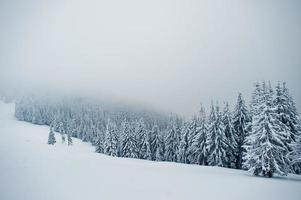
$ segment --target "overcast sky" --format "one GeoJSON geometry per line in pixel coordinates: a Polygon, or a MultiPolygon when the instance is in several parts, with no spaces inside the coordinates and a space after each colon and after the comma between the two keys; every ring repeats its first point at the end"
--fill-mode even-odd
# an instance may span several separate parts
{"type": "Polygon", "coordinates": [[[212,99],[217,100],[221,103],[226,99],[232,103],[236,98],[239,90],[248,98],[252,90],[252,85],[254,81],[270,80],[275,83],[279,81],[286,81],[296,101],[300,112],[301,108],[301,1],[255,0],[225,1],[203,0],[106,0],[97,0],[65,1],[61,0],[37,1],[30,0],[24,1],[0,0],[0,84],[3,88],[37,86],[70,89],[86,90],[118,97],[134,102],[139,102],[188,116],[198,111],[200,102],[208,106],[212,99]]]}

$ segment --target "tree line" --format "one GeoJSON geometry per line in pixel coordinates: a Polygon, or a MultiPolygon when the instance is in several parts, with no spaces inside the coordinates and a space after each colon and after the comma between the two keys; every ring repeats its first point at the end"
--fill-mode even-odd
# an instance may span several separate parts
{"type": "Polygon", "coordinates": [[[250,105],[246,105],[243,95],[239,93],[234,110],[230,110],[230,104],[224,103],[222,109],[218,103],[212,103],[209,110],[209,114],[206,114],[206,110],[202,105],[198,114],[187,121],[176,115],[172,115],[168,117],[150,112],[140,112],[129,110],[107,109],[98,104],[72,99],[61,101],[52,101],[48,99],[33,96],[20,98],[16,103],[15,115],[17,119],[37,124],[50,125],[48,144],[55,144],[54,130],[61,134],[62,141],[72,145],[72,136],[95,145],[97,153],[102,153],[112,156],[144,159],[158,161],[166,161],[240,169],[244,169],[255,175],[271,177],[275,174],[284,175],[291,173],[301,173],[301,122],[293,99],[285,83],[278,83],[274,89],[270,83],[254,83],[254,88],[251,98],[250,105]]]}

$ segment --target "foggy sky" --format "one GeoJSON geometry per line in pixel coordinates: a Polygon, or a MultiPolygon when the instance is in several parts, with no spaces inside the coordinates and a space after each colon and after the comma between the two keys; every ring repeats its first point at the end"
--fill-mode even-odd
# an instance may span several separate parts
{"type": "Polygon", "coordinates": [[[198,111],[201,102],[208,106],[211,100],[234,102],[240,90],[248,100],[252,89],[252,84],[256,81],[271,80],[274,85],[278,81],[286,81],[297,102],[299,113],[301,109],[300,75],[301,71],[301,1],[255,0],[225,1],[203,0],[154,0],[150,1],[136,0],[97,0],[65,1],[61,0],[41,1],[10,1],[0,0],[0,87],[9,89],[34,87],[59,88],[64,90],[87,91],[96,94],[105,94],[128,100],[154,106],[160,109],[186,115],[190,115],[198,111]]]}

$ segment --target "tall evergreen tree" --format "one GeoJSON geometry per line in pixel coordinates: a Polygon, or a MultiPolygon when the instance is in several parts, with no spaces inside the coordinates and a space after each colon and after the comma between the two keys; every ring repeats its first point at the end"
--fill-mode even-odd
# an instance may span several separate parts
{"type": "Polygon", "coordinates": [[[145,131],[144,134],[144,136],[142,138],[142,144],[139,154],[140,152],[140,157],[141,159],[152,160],[152,155],[150,145],[151,147],[150,143],[150,139],[149,132],[145,131]]]}
{"type": "Polygon", "coordinates": [[[136,139],[134,135],[134,132],[131,126],[128,121],[125,121],[124,123],[123,121],[122,130],[123,139],[122,144],[122,156],[124,157],[133,158],[137,158],[139,157],[138,153],[138,149],[136,139]]]}
{"type": "Polygon", "coordinates": [[[50,130],[48,138],[48,144],[53,145],[56,143],[56,140],[54,135],[53,128],[54,127],[50,126],[50,130]]]}
{"type": "Polygon", "coordinates": [[[68,146],[71,146],[73,143],[73,141],[71,137],[71,133],[69,133],[68,132],[67,137],[68,146]]]}
{"type": "Polygon", "coordinates": [[[104,138],[100,135],[97,136],[96,144],[94,145],[96,145],[96,149],[95,152],[98,153],[104,153],[104,139],[103,141],[104,138]]]}
{"type": "Polygon", "coordinates": [[[189,128],[189,124],[187,123],[185,123],[182,128],[181,135],[181,137],[178,150],[177,156],[178,162],[184,163],[188,163],[188,142],[189,128]]]}
{"type": "Polygon", "coordinates": [[[165,156],[164,154],[165,159],[163,160],[167,161],[171,161],[172,162],[177,160],[177,152],[179,141],[179,137],[178,137],[176,121],[172,118],[171,119],[168,129],[167,135],[165,139],[165,156]]]}
{"type": "Polygon", "coordinates": [[[157,142],[158,140],[157,144],[158,144],[156,149],[155,156],[155,160],[158,161],[164,161],[164,151],[165,153],[164,148],[165,150],[164,146],[164,142],[162,138],[162,136],[158,135],[157,136],[157,142]]]}
{"type": "Polygon", "coordinates": [[[231,168],[235,168],[236,166],[236,160],[237,154],[236,156],[237,144],[235,138],[235,132],[232,121],[232,117],[228,103],[225,103],[225,106],[223,111],[222,118],[223,124],[225,129],[224,130],[225,135],[227,139],[228,147],[226,152],[227,162],[227,167],[231,168]]]}
{"type": "MultiPolygon", "coordinates": [[[[154,160],[158,160],[156,158],[157,149],[162,147],[160,147],[160,146],[162,142],[162,138],[161,140],[159,133],[159,129],[157,125],[154,125],[151,131],[150,136],[151,134],[153,138],[154,139],[149,142],[151,142],[150,144],[150,148],[152,156],[153,161],[154,160]]],[[[159,149],[159,152],[163,153],[162,152],[162,148],[161,150],[159,149]]]]}
{"type": "Polygon", "coordinates": [[[272,177],[274,173],[281,175],[286,175],[288,171],[287,159],[286,157],[288,150],[286,147],[285,142],[288,138],[288,134],[287,127],[278,119],[277,114],[274,107],[272,93],[271,89],[263,83],[261,92],[257,100],[259,107],[253,109],[260,111],[255,115],[253,116],[252,123],[252,130],[251,134],[247,136],[246,141],[245,147],[247,151],[244,155],[244,165],[249,171],[255,175],[260,175],[268,177],[272,177]]]}
{"type": "Polygon", "coordinates": [[[236,106],[233,115],[233,124],[235,132],[235,138],[237,147],[236,152],[236,168],[241,170],[242,166],[242,158],[244,150],[243,147],[245,140],[246,135],[247,137],[248,124],[250,121],[250,117],[244,100],[241,93],[239,93],[236,106]]]}
{"type": "Polygon", "coordinates": [[[190,147],[191,156],[191,160],[190,162],[194,164],[204,165],[208,165],[207,161],[207,157],[208,155],[206,143],[208,131],[207,123],[206,119],[206,115],[205,110],[203,106],[201,106],[199,121],[199,127],[196,135],[193,137],[191,146],[190,147]]]}
{"type": "Polygon", "coordinates": [[[104,147],[104,153],[111,156],[118,156],[118,148],[117,129],[115,124],[109,120],[108,121],[106,128],[105,136],[104,147]]]}
{"type": "Polygon", "coordinates": [[[136,135],[136,139],[138,151],[138,157],[142,159],[146,159],[151,160],[150,141],[150,136],[148,131],[147,130],[143,119],[142,118],[137,122],[135,123],[134,132],[135,137],[136,135]]]}
{"type": "Polygon", "coordinates": [[[59,122],[58,125],[58,131],[61,135],[62,143],[66,143],[65,142],[66,139],[65,134],[63,122],[59,122]]]}
{"type": "Polygon", "coordinates": [[[195,163],[194,150],[192,148],[193,141],[196,136],[200,130],[199,127],[199,121],[197,117],[195,116],[194,116],[188,125],[187,145],[187,163],[195,163]]]}
{"type": "Polygon", "coordinates": [[[296,138],[296,142],[294,142],[290,145],[291,149],[290,153],[288,155],[290,160],[290,164],[292,169],[294,173],[299,174],[301,173],[301,141],[301,137],[297,137],[299,138],[296,138]]]}
{"type": "Polygon", "coordinates": [[[214,108],[213,104],[212,103],[211,110],[211,111],[209,119],[209,127],[207,140],[208,156],[208,164],[214,166],[219,166],[223,167],[227,165],[226,154],[227,149],[228,147],[227,143],[227,139],[224,132],[224,128],[221,117],[221,114],[219,110],[219,106],[218,105],[214,108]]]}
{"type": "MultiPolygon", "coordinates": [[[[285,82],[282,85],[282,89],[279,84],[276,88],[276,93],[275,104],[278,105],[277,108],[277,112],[280,119],[282,123],[283,123],[288,127],[289,133],[289,140],[287,143],[288,148],[290,152],[292,152],[296,150],[296,145],[301,141],[297,138],[301,137],[301,128],[300,117],[297,111],[293,97],[290,94],[285,82]]],[[[295,162],[294,161],[291,165],[291,172],[300,174],[301,172],[301,163],[295,162]]]]}

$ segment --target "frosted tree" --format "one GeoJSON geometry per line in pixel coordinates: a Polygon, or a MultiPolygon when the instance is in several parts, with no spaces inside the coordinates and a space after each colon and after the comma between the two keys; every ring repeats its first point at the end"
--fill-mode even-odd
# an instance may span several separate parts
{"type": "Polygon", "coordinates": [[[171,118],[170,124],[169,125],[167,134],[165,140],[165,152],[164,159],[165,161],[169,161],[174,162],[172,161],[177,161],[177,152],[179,141],[177,130],[177,127],[175,119],[171,118]]]}
{"type": "Polygon", "coordinates": [[[290,153],[289,154],[290,163],[293,168],[293,172],[299,174],[301,173],[301,167],[300,169],[301,161],[301,137],[297,137],[299,138],[296,138],[296,142],[294,142],[290,145],[291,149],[290,153]]]}
{"type": "Polygon", "coordinates": [[[192,142],[190,149],[190,151],[193,157],[193,161],[191,161],[192,163],[202,165],[207,165],[207,157],[208,155],[206,143],[207,138],[208,130],[206,119],[206,115],[204,107],[202,106],[200,111],[199,124],[199,129],[193,139],[192,142]]]}
{"type": "Polygon", "coordinates": [[[155,160],[156,160],[156,153],[158,148],[161,148],[158,146],[160,146],[162,142],[160,138],[159,131],[159,129],[157,125],[154,125],[151,131],[150,130],[150,135],[154,138],[149,142],[151,142],[150,144],[150,148],[152,156],[152,159],[155,160]]]}
{"type": "Polygon", "coordinates": [[[260,103],[257,104],[258,107],[253,109],[259,112],[253,116],[252,123],[252,132],[246,138],[246,146],[245,144],[246,153],[244,153],[244,167],[248,169],[248,171],[255,175],[259,175],[268,177],[272,177],[274,173],[281,175],[286,175],[288,172],[288,161],[286,157],[288,150],[284,142],[288,140],[288,131],[286,126],[278,119],[273,103],[272,90],[263,83],[261,92],[256,101],[260,103]]]}
{"type": "Polygon", "coordinates": [[[97,137],[96,144],[95,143],[96,148],[95,152],[98,153],[104,153],[104,146],[103,137],[100,136],[102,135],[98,135],[97,137]]]}
{"type": "Polygon", "coordinates": [[[228,147],[227,143],[227,139],[224,132],[224,127],[222,121],[221,114],[219,110],[219,106],[218,105],[214,108],[213,104],[212,103],[209,119],[209,127],[207,140],[208,156],[208,164],[214,166],[219,166],[223,167],[227,165],[226,154],[227,149],[228,147]]]}
{"type": "Polygon", "coordinates": [[[135,137],[136,135],[136,139],[139,156],[138,156],[139,158],[151,160],[150,140],[149,132],[147,130],[143,119],[142,118],[137,122],[135,123],[134,132],[135,137]]]}
{"type": "Polygon", "coordinates": [[[262,93],[262,89],[260,85],[260,83],[256,82],[254,85],[255,88],[254,89],[252,93],[251,100],[250,111],[251,119],[252,121],[252,116],[258,115],[260,111],[259,109],[260,105],[260,100],[262,93]]]}
{"type": "Polygon", "coordinates": [[[73,143],[71,136],[71,133],[69,133],[68,132],[67,137],[68,146],[72,145],[73,143]]]}
{"type": "Polygon", "coordinates": [[[77,137],[77,133],[76,128],[77,124],[76,123],[76,119],[72,118],[73,119],[69,120],[68,127],[70,134],[71,132],[71,137],[77,137]]]}
{"type": "Polygon", "coordinates": [[[222,120],[224,127],[224,132],[227,139],[228,147],[226,152],[227,162],[227,167],[234,168],[236,167],[236,154],[237,144],[235,138],[235,132],[232,121],[232,117],[228,103],[225,103],[225,105],[222,116],[222,120]]]}
{"type": "Polygon", "coordinates": [[[286,86],[286,83],[283,83],[283,93],[288,103],[288,109],[287,113],[288,117],[286,120],[284,118],[284,123],[288,125],[290,132],[291,135],[290,136],[291,138],[294,142],[297,141],[297,137],[300,136],[301,132],[300,116],[299,115],[297,111],[295,103],[293,98],[290,94],[289,91],[286,86]]]}
{"type": "Polygon", "coordinates": [[[124,157],[133,158],[137,158],[139,157],[138,153],[138,149],[136,139],[133,133],[134,131],[133,132],[131,125],[127,122],[129,121],[124,121],[122,125],[122,133],[123,137],[122,146],[122,156],[124,157]]]}
{"type": "Polygon", "coordinates": [[[48,144],[53,145],[56,143],[56,140],[54,135],[53,128],[54,127],[50,126],[50,130],[48,138],[48,144]]]}
{"type": "Polygon", "coordinates": [[[140,151],[140,157],[141,159],[152,160],[152,155],[150,147],[150,143],[149,132],[145,131],[142,138],[142,143],[140,151]]]}
{"type": "Polygon", "coordinates": [[[66,139],[65,135],[64,131],[65,132],[63,124],[63,122],[59,122],[58,125],[58,131],[61,135],[62,143],[65,143],[66,139]]]}
{"type": "Polygon", "coordinates": [[[196,136],[198,133],[200,129],[199,128],[199,122],[196,116],[194,116],[188,125],[187,145],[187,159],[186,163],[194,163],[195,161],[194,154],[194,150],[192,148],[193,141],[196,136]]]}
{"type": "MultiPolygon", "coordinates": [[[[298,145],[299,140],[296,138],[300,137],[301,131],[300,122],[300,118],[297,112],[295,105],[295,103],[291,95],[290,95],[285,83],[282,84],[282,88],[280,82],[276,87],[275,97],[273,102],[275,106],[276,112],[278,116],[278,119],[288,128],[289,132],[289,138],[287,142],[286,143],[287,147],[289,150],[291,152],[295,150],[294,146],[298,145]]],[[[292,167],[292,172],[297,173],[301,173],[301,165],[296,162],[290,166],[292,167]]]]}
{"type": "Polygon", "coordinates": [[[235,132],[235,138],[237,146],[236,153],[236,168],[241,169],[242,167],[242,158],[244,150],[243,147],[245,139],[248,133],[248,125],[250,121],[250,117],[244,100],[241,93],[239,93],[236,106],[235,107],[233,115],[233,124],[235,132]]]}
{"type": "Polygon", "coordinates": [[[156,150],[154,157],[154,160],[159,161],[164,161],[164,143],[162,137],[159,135],[156,136],[157,144],[158,144],[156,150]]]}
{"type": "Polygon", "coordinates": [[[188,163],[188,142],[189,128],[189,124],[187,123],[185,123],[182,128],[180,142],[178,151],[178,155],[177,156],[178,162],[184,163],[188,163]]]}
{"type": "Polygon", "coordinates": [[[104,147],[104,153],[111,156],[118,156],[118,145],[117,130],[116,125],[110,120],[109,119],[106,128],[105,136],[104,147]]]}

